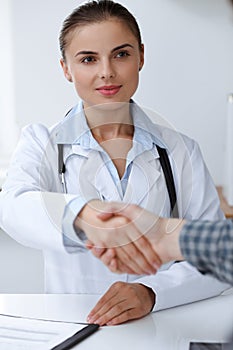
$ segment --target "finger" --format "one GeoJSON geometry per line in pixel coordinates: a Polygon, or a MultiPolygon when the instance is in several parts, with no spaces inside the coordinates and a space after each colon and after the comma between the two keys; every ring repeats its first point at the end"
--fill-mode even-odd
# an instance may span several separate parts
{"type": "Polygon", "coordinates": [[[115,258],[113,258],[107,266],[110,270],[112,272],[117,273],[119,269],[117,259],[115,258]]]}
{"type": "Polygon", "coordinates": [[[116,256],[116,254],[115,249],[111,248],[108,249],[96,247],[92,245],[88,245],[87,247],[92,253],[95,257],[99,259],[108,267],[111,272],[120,274],[123,273],[131,274],[135,274],[136,272],[120,261],[116,256]]]}
{"type": "Polygon", "coordinates": [[[127,287],[123,283],[121,289],[120,284],[117,283],[112,286],[106,294],[100,300],[95,307],[91,312],[88,317],[88,322],[92,323],[96,323],[100,325],[103,325],[110,321],[113,318],[120,315],[123,312],[131,307],[131,302],[133,305],[133,301],[127,293],[127,287]],[[118,289],[118,293],[117,293],[111,297],[108,296],[112,293],[111,289],[118,289]],[[118,285],[118,287],[114,288],[115,285],[118,285]],[[103,304],[104,298],[105,300],[103,304]]]}
{"type": "Polygon", "coordinates": [[[110,203],[106,203],[104,209],[99,213],[98,213],[97,217],[104,221],[115,215],[117,215],[121,212],[120,211],[124,209],[128,204],[116,202],[112,202],[110,203]]]}
{"type": "Polygon", "coordinates": [[[109,269],[111,272],[116,273],[124,273],[133,274],[136,273],[121,262],[116,258],[116,254],[115,249],[110,248],[108,249],[92,247],[91,250],[92,254],[97,258],[101,260],[109,269]]]}
{"type": "MultiPolygon", "coordinates": [[[[153,248],[152,244],[144,234],[145,232],[142,230],[141,233],[136,224],[141,223],[141,217],[139,217],[139,213],[142,213],[142,209],[136,206],[128,206],[125,210],[130,212],[132,218],[135,218],[137,215],[137,221],[131,221],[131,225],[127,231],[128,240],[134,244],[128,244],[124,247],[128,254],[128,255],[132,257],[131,262],[129,261],[130,265],[126,264],[131,268],[133,268],[132,261],[135,260],[135,263],[140,266],[142,271],[146,271],[146,273],[154,273],[158,270],[162,263],[162,262],[159,256],[153,248]],[[134,207],[138,210],[136,215],[132,213],[131,214],[132,210],[128,209],[128,207],[134,207]]],[[[155,223],[155,220],[153,216],[153,220],[148,221],[155,223]]],[[[149,227],[150,224],[147,224],[147,227],[149,227]]],[[[148,218],[150,219],[150,213],[148,218]]],[[[139,271],[136,272],[139,273],[139,271]]],[[[142,228],[142,224],[141,227],[142,228]]]]}
{"type": "Polygon", "coordinates": [[[146,237],[142,236],[140,238],[135,241],[134,242],[134,243],[136,247],[141,253],[142,254],[135,257],[139,266],[146,268],[147,264],[153,269],[154,267],[155,271],[155,272],[159,269],[162,264],[162,262],[159,256],[153,248],[152,244],[150,242],[146,237]]]}
{"type": "Polygon", "coordinates": [[[142,214],[143,214],[145,210],[139,206],[127,203],[111,202],[105,204],[104,210],[102,209],[96,216],[102,220],[105,220],[114,215],[118,215],[126,217],[132,221],[139,220],[139,224],[141,220],[141,217],[143,221],[143,217],[142,214]]]}
{"type": "Polygon", "coordinates": [[[100,213],[96,216],[102,220],[102,221],[106,221],[113,217],[114,215],[113,213],[103,212],[100,213]]]}
{"type": "Polygon", "coordinates": [[[131,257],[130,252],[133,253],[131,252],[135,249],[132,247],[132,244],[128,244],[130,245],[119,247],[121,248],[116,248],[116,255],[118,259],[122,264],[120,265],[119,263],[119,267],[123,268],[123,266],[125,266],[132,271],[132,274],[148,274],[147,271],[144,270],[139,267],[134,259],[134,258],[131,257]],[[129,248],[129,252],[128,254],[128,250],[129,248]]]}
{"type": "Polygon", "coordinates": [[[93,255],[98,258],[106,265],[110,265],[111,260],[115,257],[115,249],[109,248],[110,249],[105,249],[95,248],[95,246],[92,250],[93,255]]]}
{"type": "Polygon", "coordinates": [[[133,309],[129,309],[129,304],[128,300],[123,300],[120,302],[116,299],[114,300],[116,303],[104,313],[101,315],[95,314],[96,320],[95,318],[93,322],[98,324],[101,326],[108,324],[118,324],[126,321],[130,319],[130,317],[136,318],[137,313],[137,309],[136,311],[132,308],[133,309]],[[134,312],[131,311],[134,310],[134,312]]]}
{"type": "Polygon", "coordinates": [[[135,245],[135,244],[131,243],[124,246],[117,248],[116,249],[116,254],[119,260],[125,265],[132,270],[134,274],[148,274],[146,275],[155,274],[157,271],[158,267],[156,265],[156,267],[150,264],[145,257],[135,245]]]}
{"type": "Polygon", "coordinates": [[[88,319],[91,318],[101,310],[109,301],[112,298],[116,295],[117,291],[114,287],[115,284],[119,283],[118,281],[112,285],[111,286],[107,291],[99,300],[96,304],[94,308],[91,311],[88,316],[88,319]]]}
{"type": "Polygon", "coordinates": [[[109,326],[116,325],[126,322],[130,320],[137,319],[143,316],[137,312],[139,311],[135,308],[131,308],[133,309],[126,310],[120,314],[115,317],[114,317],[109,321],[105,323],[109,326]]]}
{"type": "MultiPolygon", "coordinates": [[[[91,251],[93,255],[97,258],[102,260],[103,256],[106,255],[106,251],[107,253],[109,249],[97,247],[95,247],[95,246],[91,248],[91,251]]],[[[108,253],[109,255],[111,254],[109,253],[108,253]]],[[[111,256],[114,257],[114,256],[115,255],[111,256]]]]}
{"type": "Polygon", "coordinates": [[[111,272],[120,274],[124,273],[131,274],[135,274],[135,272],[126,265],[120,261],[117,257],[116,257],[112,259],[109,265],[107,265],[107,266],[111,272]]]}
{"type": "MultiPolygon", "coordinates": [[[[144,302],[149,303],[144,298],[140,298],[137,293],[136,290],[138,287],[123,283],[121,287],[120,284],[116,284],[119,290],[118,293],[111,298],[95,313],[90,315],[88,322],[95,323],[100,325],[111,324],[118,324],[126,321],[130,319],[134,319],[139,318],[150,312],[151,304],[148,309],[144,307],[144,302]]],[[[139,286],[139,288],[144,288],[144,287],[139,286]]]]}
{"type": "MultiPolygon", "coordinates": [[[[118,240],[118,244],[115,247],[118,253],[119,260],[136,274],[153,274],[157,272],[158,266],[161,266],[160,260],[145,236],[144,238],[133,223],[127,223],[123,217],[118,216],[114,220],[115,225],[121,228],[116,238],[118,240]],[[149,257],[153,257],[152,264],[148,259],[146,256],[148,252],[149,257]],[[140,247],[140,242],[143,243],[143,247],[145,247],[145,253],[140,247]],[[140,239],[139,244],[136,240],[140,239]]],[[[108,264],[108,262],[105,263],[108,264]]]]}
{"type": "Polygon", "coordinates": [[[126,283],[122,293],[126,297],[125,302],[126,304],[124,308],[124,301],[120,305],[123,311],[118,313],[119,314],[112,318],[112,320],[107,322],[108,325],[112,325],[122,323],[131,319],[136,319],[144,316],[147,314],[149,314],[152,309],[155,302],[155,295],[153,291],[149,288],[138,283],[134,284],[128,284],[126,283]]]}
{"type": "Polygon", "coordinates": [[[140,284],[133,284],[122,282],[115,282],[109,289],[105,294],[98,302],[91,312],[88,317],[88,322],[97,323],[101,325],[108,324],[114,324],[121,323],[133,318],[138,318],[143,316],[149,313],[154,303],[154,297],[152,301],[151,293],[155,294],[151,290],[149,294],[148,288],[140,284]]]}
{"type": "Polygon", "coordinates": [[[120,260],[116,258],[116,253],[115,249],[109,249],[105,252],[104,252],[100,258],[101,261],[109,268],[111,272],[115,273],[119,273],[135,274],[135,271],[134,271],[127,266],[123,264],[120,260]]]}
{"type": "Polygon", "coordinates": [[[157,272],[161,263],[160,259],[153,249],[150,243],[144,236],[139,237],[139,233],[135,227],[134,228],[135,231],[134,236],[135,238],[136,234],[139,238],[132,243],[123,246],[119,249],[118,258],[118,263],[120,259],[121,261],[118,267],[112,265],[110,266],[111,261],[115,255],[115,250],[111,249],[107,249],[94,246],[92,242],[88,241],[87,244],[87,248],[91,250],[94,256],[101,260],[112,272],[119,273],[144,274],[153,274],[157,272]]]}
{"type": "Polygon", "coordinates": [[[87,240],[85,244],[85,247],[88,249],[92,249],[94,247],[94,243],[93,243],[89,240],[87,240]]]}

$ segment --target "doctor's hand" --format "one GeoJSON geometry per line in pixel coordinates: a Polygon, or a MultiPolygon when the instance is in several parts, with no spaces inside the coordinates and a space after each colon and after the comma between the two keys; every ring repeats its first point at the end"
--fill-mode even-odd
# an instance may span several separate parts
{"type": "Polygon", "coordinates": [[[90,323],[95,323],[101,326],[106,325],[116,325],[125,322],[129,320],[136,319],[140,318],[148,314],[152,309],[154,305],[155,301],[155,295],[153,291],[149,288],[143,285],[138,283],[133,283],[117,282],[113,284],[98,302],[87,317],[87,321],[90,323]]]}
{"type": "Polygon", "coordinates": [[[136,274],[152,274],[156,273],[161,264],[160,259],[152,248],[151,244],[138,230],[131,221],[124,217],[110,213],[107,209],[107,203],[97,200],[93,200],[86,204],[75,220],[74,225],[75,229],[81,229],[87,235],[89,242],[89,248],[94,252],[98,252],[96,256],[100,258],[99,254],[101,253],[102,259],[101,259],[107,266],[109,263],[109,257],[112,259],[115,252],[120,247],[118,254],[120,258],[119,267],[121,264],[121,269],[113,268],[114,272],[122,272],[123,269],[125,273],[136,274]],[[137,256],[137,261],[133,258],[137,256]]]}

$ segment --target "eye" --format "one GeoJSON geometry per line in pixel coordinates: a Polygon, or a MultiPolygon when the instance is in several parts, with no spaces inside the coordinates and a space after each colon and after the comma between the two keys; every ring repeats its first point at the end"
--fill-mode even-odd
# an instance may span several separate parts
{"type": "Polygon", "coordinates": [[[84,57],[81,61],[83,63],[87,64],[91,63],[95,61],[95,58],[91,56],[86,56],[88,57],[84,57]]]}
{"type": "Polygon", "coordinates": [[[126,51],[121,51],[117,53],[116,57],[119,58],[125,57],[129,56],[129,53],[126,51]]]}

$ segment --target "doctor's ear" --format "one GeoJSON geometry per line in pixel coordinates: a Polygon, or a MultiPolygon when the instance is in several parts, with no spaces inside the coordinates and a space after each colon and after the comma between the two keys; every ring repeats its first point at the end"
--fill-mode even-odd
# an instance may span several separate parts
{"type": "Polygon", "coordinates": [[[140,51],[140,59],[139,66],[139,70],[140,72],[144,64],[144,44],[141,44],[140,51]]]}
{"type": "Polygon", "coordinates": [[[64,74],[64,75],[69,82],[72,82],[72,77],[70,73],[66,63],[63,58],[61,60],[60,58],[60,63],[62,67],[64,74]]]}
{"type": "Polygon", "coordinates": [[[144,63],[144,62],[140,62],[139,66],[139,70],[140,72],[143,67],[144,63]]]}

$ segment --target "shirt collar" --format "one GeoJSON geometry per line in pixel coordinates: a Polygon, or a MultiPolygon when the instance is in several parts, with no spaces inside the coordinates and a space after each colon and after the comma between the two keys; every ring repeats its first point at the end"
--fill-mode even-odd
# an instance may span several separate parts
{"type": "MultiPolygon", "coordinates": [[[[96,140],[93,138],[88,125],[86,119],[83,108],[83,104],[81,100],[76,106],[71,109],[63,120],[59,125],[55,135],[55,142],[58,144],[78,144],[84,148],[87,149],[93,148],[97,149],[101,149],[96,140]]],[[[161,128],[151,120],[143,110],[134,101],[130,101],[133,102],[130,104],[131,112],[135,129],[134,136],[134,143],[137,149],[136,152],[141,154],[140,150],[147,150],[152,149],[153,145],[158,145],[163,148],[166,148],[161,133],[161,128]]]]}
{"type": "Polygon", "coordinates": [[[139,143],[144,145],[144,148],[149,149],[150,149],[155,145],[157,145],[163,148],[166,148],[166,145],[163,140],[161,126],[153,121],[149,118],[147,113],[138,105],[136,103],[132,103],[131,106],[131,114],[133,118],[134,128],[135,126],[134,140],[139,143]]]}
{"type": "Polygon", "coordinates": [[[84,138],[84,142],[85,141],[85,137],[84,136],[89,132],[89,128],[87,124],[83,108],[82,100],[76,106],[71,109],[59,125],[55,136],[56,140],[56,143],[61,144],[75,144],[79,143],[79,138],[84,138]]]}

